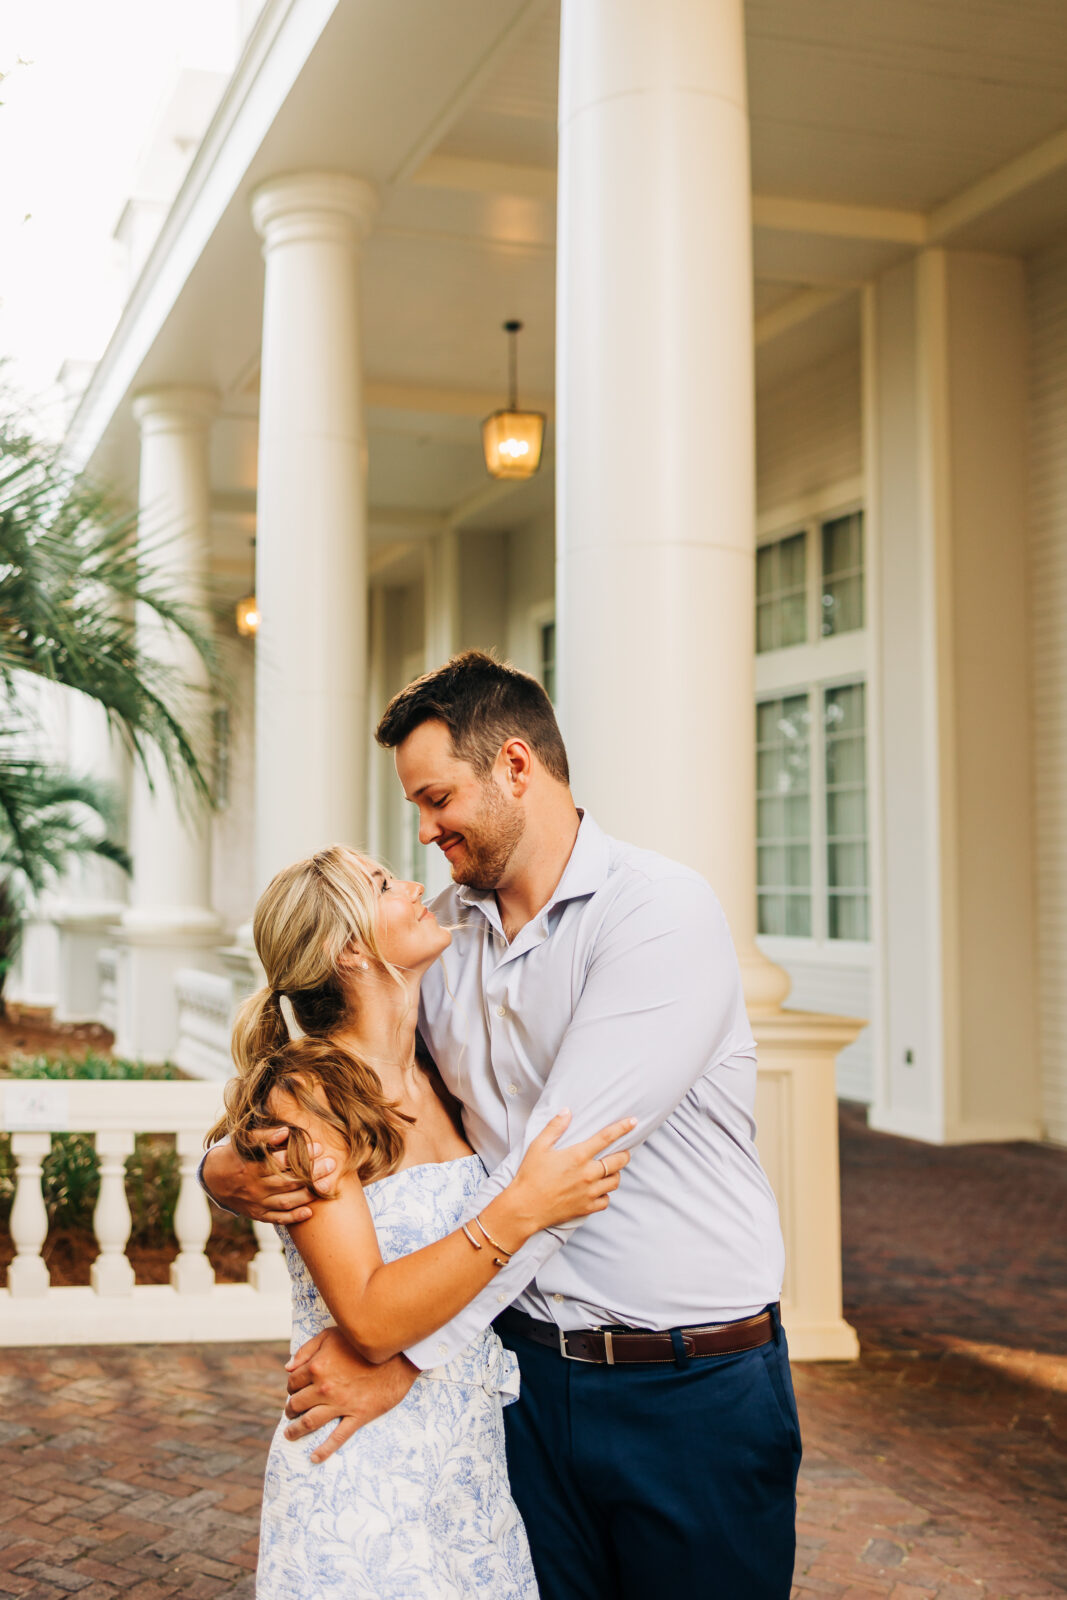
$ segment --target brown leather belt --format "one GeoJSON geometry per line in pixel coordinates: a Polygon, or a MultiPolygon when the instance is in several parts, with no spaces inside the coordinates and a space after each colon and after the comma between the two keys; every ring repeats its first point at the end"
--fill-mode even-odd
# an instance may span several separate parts
{"type": "Polygon", "coordinates": [[[561,1330],[554,1324],[543,1322],[513,1308],[508,1308],[495,1319],[496,1327],[554,1349],[565,1358],[577,1361],[613,1365],[627,1363],[675,1363],[681,1353],[689,1357],[735,1354],[759,1347],[774,1339],[777,1307],[739,1321],[678,1330],[683,1348],[677,1353],[671,1333],[619,1328],[561,1330]]]}

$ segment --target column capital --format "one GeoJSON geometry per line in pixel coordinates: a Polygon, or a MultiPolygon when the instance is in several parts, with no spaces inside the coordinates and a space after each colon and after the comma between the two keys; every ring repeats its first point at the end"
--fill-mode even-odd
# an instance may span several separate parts
{"type": "Polygon", "coordinates": [[[380,204],[379,194],[375,185],[362,178],[339,172],[306,172],[278,176],[261,184],[253,194],[251,205],[253,222],[268,251],[287,242],[330,241],[356,245],[369,233],[380,204]]]}
{"type": "Polygon", "coordinates": [[[184,386],[174,385],[143,391],[133,398],[133,415],[141,430],[157,432],[184,431],[206,428],[217,414],[220,406],[220,396],[216,390],[207,386],[184,386]]]}

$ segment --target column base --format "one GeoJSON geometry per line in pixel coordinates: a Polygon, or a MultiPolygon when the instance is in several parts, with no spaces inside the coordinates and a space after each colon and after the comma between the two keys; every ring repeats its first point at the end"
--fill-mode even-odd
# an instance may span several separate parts
{"type": "Polygon", "coordinates": [[[1036,1119],[993,1119],[949,1121],[936,1113],[903,1111],[875,1104],[869,1108],[868,1125],[872,1130],[915,1141],[938,1145],[978,1143],[1039,1142],[1045,1138],[1044,1126],[1036,1119]]]}
{"type": "Polygon", "coordinates": [[[842,1318],[827,1322],[807,1322],[788,1302],[782,1301],[782,1323],[788,1341],[790,1360],[803,1362],[840,1360],[850,1362],[859,1358],[860,1344],[855,1329],[842,1318]]]}
{"type": "Polygon", "coordinates": [[[805,1360],[854,1360],[859,1352],[858,1337],[843,1317],[842,1294],[838,1131],[835,1068],[837,1054],[851,1043],[865,1025],[861,1020],[786,1010],[752,1018],[759,1051],[756,1109],[760,1158],[778,1200],[786,1257],[783,1291],[783,1319],[793,1358],[805,1360]]]}
{"type": "Polygon", "coordinates": [[[41,905],[24,922],[21,950],[5,987],[5,997],[9,1004],[18,1005],[24,1013],[48,1020],[54,1015],[59,993],[59,941],[49,905],[41,905]]]}
{"type": "Polygon", "coordinates": [[[60,1023],[102,1022],[101,1008],[99,954],[102,947],[111,944],[125,908],[121,903],[101,901],[63,905],[57,908],[54,919],[58,935],[58,990],[55,1018],[60,1023]]]}
{"type": "Polygon", "coordinates": [[[178,972],[196,963],[196,953],[214,951],[222,937],[218,918],[211,912],[184,912],[171,918],[142,911],[125,914],[113,937],[117,955],[115,1053],[158,1064],[175,1058],[179,1040],[178,972]]]}

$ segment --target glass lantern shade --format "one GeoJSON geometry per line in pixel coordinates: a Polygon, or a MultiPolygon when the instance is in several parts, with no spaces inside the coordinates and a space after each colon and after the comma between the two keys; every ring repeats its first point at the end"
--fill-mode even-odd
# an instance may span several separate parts
{"type": "Polygon", "coordinates": [[[243,637],[251,637],[255,635],[260,623],[260,616],[255,596],[253,595],[239,601],[236,608],[236,626],[238,634],[243,637]]]}
{"type": "Polygon", "coordinates": [[[491,476],[501,479],[524,479],[534,475],[540,466],[546,417],[542,413],[513,410],[501,410],[490,415],[482,424],[483,448],[487,470],[491,476]]]}

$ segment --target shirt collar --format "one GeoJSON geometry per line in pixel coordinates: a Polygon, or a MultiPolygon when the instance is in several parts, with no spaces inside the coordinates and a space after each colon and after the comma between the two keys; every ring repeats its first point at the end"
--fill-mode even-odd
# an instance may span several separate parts
{"type": "MultiPolygon", "coordinates": [[[[556,905],[594,894],[607,880],[610,862],[610,849],[608,840],[589,813],[579,808],[580,824],[573,848],[555,890],[539,916],[543,917],[556,905]]],[[[491,889],[481,890],[462,884],[457,890],[457,900],[468,906],[476,906],[496,925],[498,921],[495,891],[491,889]]]]}

